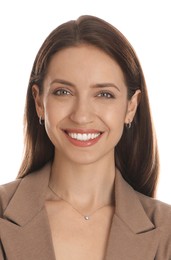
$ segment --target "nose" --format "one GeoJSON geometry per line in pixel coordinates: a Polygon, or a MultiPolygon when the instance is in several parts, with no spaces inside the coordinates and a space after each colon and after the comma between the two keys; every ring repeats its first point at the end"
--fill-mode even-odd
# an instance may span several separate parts
{"type": "Polygon", "coordinates": [[[86,100],[76,100],[73,106],[73,107],[72,111],[70,115],[70,119],[75,123],[81,125],[83,125],[88,124],[93,122],[94,117],[94,113],[90,103],[86,100]]]}

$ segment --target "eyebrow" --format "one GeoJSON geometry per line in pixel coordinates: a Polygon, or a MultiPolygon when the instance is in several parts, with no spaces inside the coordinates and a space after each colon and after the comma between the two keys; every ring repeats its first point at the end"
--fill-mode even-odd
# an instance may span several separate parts
{"type": "Polygon", "coordinates": [[[100,88],[113,87],[119,91],[120,93],[120,90],[118,86],[117,86],[113,83],[98,83],[94,85],[93,88],[100,88]]]}
{"type": "Polygon", "coordinates": [[[74,87],[76,86],[72,83],[68,81],[60,79],[55,79],[49,84],[51,85],[55,83],[60,83],[61,84],[70,86],[74,87]]]}
{"type": "MultiPolygon", "coordinates": [[[[113,83],[98,83],[94,85],[93,84],[92,88],[101,88],[114,87],[116,89],[120,92],[120,90],[118,86],[117,86],[113,83]]],[[[65,85],[67,85],[72,87],[76,87],[75,84],[72,83],[68,81],[61,79],[55,79],[49,84],[51,85],[55,83],[59,83],[65,85]]]]}

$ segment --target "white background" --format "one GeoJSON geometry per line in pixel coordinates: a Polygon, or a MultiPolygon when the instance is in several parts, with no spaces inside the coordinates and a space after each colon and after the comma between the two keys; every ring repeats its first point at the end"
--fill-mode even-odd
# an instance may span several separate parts
{"type": "Polygon", "coordinates": [[[0,167],[0,184],[13,180],[16,176],[22,157],[23,142],[22,125],[25,97],[29,76],[36,53],[47,35],[56,27],[60,24],[71,19],[75,19],[82,14],[89,14],[97,16],[108,21],[118,28],[128,39],[134,47],[140,59],[145,75],[148,87],[151,106],[153,117],[158,139],[161,162],[161,168],[160,181],[158,187],[157,198],[171,204],[171,171],[170,167],[171,153],[171,122],[171,64],[171,10],[169,0],[145,0],[141,1],[135,0],[102,1],[98,0],[76,0],[69,1],[63,0],[59,1],[51,0],[45,1],[41,0],[27,1],[21,0],[9,1],[7,0],[0,3],[0,167]]]}

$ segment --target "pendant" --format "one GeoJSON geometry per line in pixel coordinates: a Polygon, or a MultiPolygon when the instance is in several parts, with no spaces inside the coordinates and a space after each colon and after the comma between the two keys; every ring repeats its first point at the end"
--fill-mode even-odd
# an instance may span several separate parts
{"type": "Polygon", "coordinates": [[[86,220],[89,220],[89,216],[84,216],[85,221],[86,220]]]}

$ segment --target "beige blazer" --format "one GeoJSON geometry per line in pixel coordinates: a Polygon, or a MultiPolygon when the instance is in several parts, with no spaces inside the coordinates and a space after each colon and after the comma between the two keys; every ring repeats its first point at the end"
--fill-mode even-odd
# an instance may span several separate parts
{"type": "MultiPolygon", "coordinates": [[[[0,187],[0,197],[1,201],[0,206],[0,260],[55,260],[54,252],[49,224],[47,214],[44,206],[45,196],[50,174],[50,164],[48,164],[42,169],[34,173],[30,174],[21,180],[17,180],[13,182],[0,187]]],[[[116,208],[112,223],[105,260],[171,260],[171,207],[165,204],[145,196],[134,191],[123,179],[120,173],[117,172],[115,182],[115,192],[116,208]]]]}

